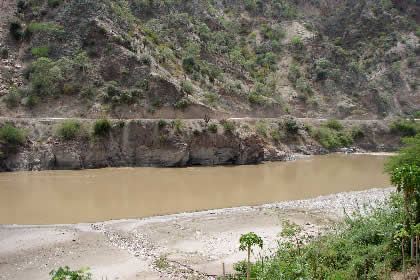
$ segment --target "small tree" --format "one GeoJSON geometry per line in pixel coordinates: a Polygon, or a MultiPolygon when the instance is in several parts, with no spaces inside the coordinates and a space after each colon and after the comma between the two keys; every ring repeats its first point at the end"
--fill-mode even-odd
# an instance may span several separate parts
{"type": "MultiPolygon", "coordinates": [[[[399,192],[403,191],[404,193],[405,207],[412,231],[412,234],[416,236],[416,248],[418,248],[419,232],[420,206],[420,168],[416,165],[409,165],[405,164],[400,167],[395,168],[391,175],[391,183],[397,186],[397,191],[399,192]],[[413,218],[412,213],[410,213],[409,204],[413,203],[413,201],[416,205],[416,211],[414,219],[413,218]]],[[[416,251],[416,266],[417,274],[419,273],[418,262],[418,249],[416,251]]],[[[405,232],[400,231],[400,235],[405,232]]]]}
{"type": "Polygon", "coordinates": [[[263,240],[259,236],[252,232],[250,232],[250,233],[242,235],[239,240],[240,244],[240,245],[239,249],[242,251],[246,251],[246,249],[248,253],[247,266],[247,279],[249,280],[250,278],[250,255],[252,250],[252,246],[256,245],[260,247],[262,250],[263,246],[263,240]]]}
{"type": "Polygon", "coordinates": [[[400,230],[395,233],[394,238],[396,241],[400,241],[401,243],[401,247],[403,262],[403,267],[404,279],[406,279],[406,272],[405,261],[404,244],[404,240],[409,237],[409,233],[406,231],[404,227],[403,226],[400,230]]]}
{"type": "Polygon", "coordinates": [[[420,197],[418,193],[420,189],[420,168],[415,165],[403,165],[400,167],[398,167],[393,170],[391,176],[391,183],[397,186],[397,191],[399,192],[403,191],[404,195],[405,203],[405,209],[407,213],[410,225],[414,224],[413,218],[408,206],[408,204],[414,201],[416,204],[416,218],[418,221],[419,215],[420,197]]]}

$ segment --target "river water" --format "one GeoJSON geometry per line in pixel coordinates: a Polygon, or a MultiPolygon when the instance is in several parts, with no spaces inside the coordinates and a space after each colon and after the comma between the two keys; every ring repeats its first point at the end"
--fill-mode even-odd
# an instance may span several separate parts
{"type": "Polygon", "coordinates": [[[316,156],[291,162],[264,163],[259,165],[210,167],[168,168],[109,168],[93,170],[0,173],[0,224],[59,224],[102,221],[116,219],[135,218],[181,212],[249,205],[256,205],[287,200],[305,199],[327,194],[389,186],[389,176],[383,173],[383,165],[387,157],[383,155],[350,155],[335,154],[324,156],[316,156]]]}

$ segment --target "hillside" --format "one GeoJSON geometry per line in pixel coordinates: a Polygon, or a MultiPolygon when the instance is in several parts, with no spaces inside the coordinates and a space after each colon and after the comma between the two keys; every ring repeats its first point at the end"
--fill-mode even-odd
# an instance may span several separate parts
{"type": "Polygon", "coordinates": [[[276,117],[287,114],[299,117],[354,119],[378,119],[390,116],[406,116],[420,110],[419,68],[420,36],[419,22],[420,2],[411,0],[392,1],[318,0],[257,0],[196,0],[192,1],[172,0],[43,0],[15,1],[7,0],[2,2],[0,23],[1,53],[3,58],[0,68],[0,116],[19,117],[146,118],[202,118],[206,115],[216,118],[251,116],[256,117],[276,117]]]}

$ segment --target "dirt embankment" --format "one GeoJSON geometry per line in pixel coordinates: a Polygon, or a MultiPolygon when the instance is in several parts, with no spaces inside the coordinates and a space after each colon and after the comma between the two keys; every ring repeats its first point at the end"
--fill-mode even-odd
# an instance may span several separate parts
{"type": "Polygon", "coordinates": [[[344,209],[349,213],[365,202],[374,203],[388,197],[393,188],[388,188],[329,195],[307,200],[283,202],[253,207],[242,207],[148,218],[136,220],[122,220],[91,224],[32,226],[0,225],[0,279],[29,280],[47,279],[50,270],[66,265],[74,269],[86,266],[90,267],[94,279],[124,280],[145,279],[214,279],[214,275],[222,275],[222,263],[225,263],[226,272],[232,272],[232,264],[245,258],[246,254],[238,249],[240,235],[252,231],[261,236],[264,242],[264,250],[255,252],[253,257],[269,254],[276,249],[278,236],[282,229],[281,223],[285,218],[303,226],[307,235],[315,236],[327,226],[343,217],[344,209]]]}
{"type": "MultiPolygon", "coordinates": [[[[223,125],[223,121],[210,120],[208,124],[203,120],[112,120],[113,127],[107,137],[95,137],[90,134],[95,120],[80,120],[84,131],[75,140],[65,141],[56,136],[55,127],[63,120],[51,119],[1,119],[0,123],[13,122],[15,126],[23,129],[28,136],[28,142],[15,153],[5,153],[0,162],[0,170],[7,171],[63,169],[80,169],[127,166],[148,166],[177,167],[197,165],[255,164],[264,161],[279,161],[290,160],[303,155],[325,154],[336,150],[327,150],[311,137],[310,130],[320,126],[326,120],[308,119],[295,119],[298,129],[293,135],[284,128],[284,121],[292,117],[283,117],[278,119],[233,119],[226,121],[233,125],[230,132],[228,126],[223,125]]],[[[357,138],[352,147],[343,150],[347,152],[386,151],[395,151],[400,145],[399,136],[391,134],[388,121],[370,121],[349,120],[341,122],[348,131],[357,126],[363,131],[363,137],[357,138]]]]}

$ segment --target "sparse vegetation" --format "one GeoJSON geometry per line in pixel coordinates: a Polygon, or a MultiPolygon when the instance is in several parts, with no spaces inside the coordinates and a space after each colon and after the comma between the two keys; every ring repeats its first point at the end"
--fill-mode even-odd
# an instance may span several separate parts
{"type": "Polygon", "coordinates": [[[155,265],[158,269],[163,270],[169,268],[169,266],[170,266],[168,261],[166,257],[164,256],[160,256],[159,259],[158,258],[155,262],[155,265]]]}

